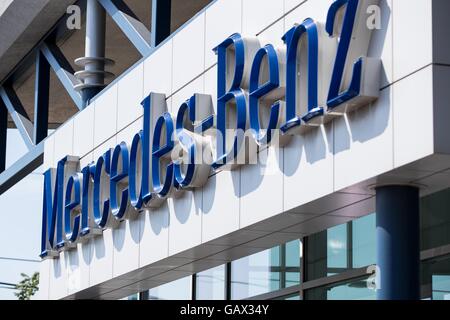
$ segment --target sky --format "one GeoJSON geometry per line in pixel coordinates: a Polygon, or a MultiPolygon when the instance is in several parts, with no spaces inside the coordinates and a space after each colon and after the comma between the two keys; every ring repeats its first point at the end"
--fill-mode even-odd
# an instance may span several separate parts
{"type": "MultiPolygon", "coordinates": [[[[0,282],[17,284],[21,279],[20,273],[25,273],[31,276],[35,271],[39,271],[39,258],[40,242],[42,195],[42,187],[43,183],[42,168],[39,168],[25,178],[4,194],[0,196],[0,282]],[[27,259],[37,261],[35,262],[30,262],[8,259],[27,259]]],[[[8,129],[7,152],[7,167],[8,167],[28,152],[19,132],[15,129],[8,129]]],[[[0,299],[17,299],[14,294],[15,290],[7,289],[0,284],[0,299]]]]}

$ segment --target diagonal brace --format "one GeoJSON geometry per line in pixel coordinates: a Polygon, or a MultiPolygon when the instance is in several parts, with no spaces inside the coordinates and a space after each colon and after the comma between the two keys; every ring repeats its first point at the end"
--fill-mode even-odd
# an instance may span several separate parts
{"type": "Polygon", "coordinates": [[[28,149],[30,150],[34,147],[33,139],[33,135],[34,127],[32,122],[28,116],[20,100],[13,89],[10,87],[4,86],[0,88],[0,96],[10,115],[12,119],[20,133],[28,149]]]}
{"type": "Polygon", "coordinates": [[[111,17],[130,41],[136,48],[142,56],[147,56],[152,52],[151,43],[151,33],[145,26],[122,0],[98,0],[105,10],[111,17]]]}

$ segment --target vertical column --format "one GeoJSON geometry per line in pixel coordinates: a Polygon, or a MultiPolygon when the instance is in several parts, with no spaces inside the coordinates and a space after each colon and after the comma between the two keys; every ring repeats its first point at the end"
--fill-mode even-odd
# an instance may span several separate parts
{"type": "MultiPolygon", "coordinates": [[[[304,281],[309,281],[329,276],[328,275],[328,248],[327,244],[328,238],[327,230],[304,237],[303,248],[303,263],[305,264],[304,273],[304,281]]],[[[326,287],[324,287],[311,290],[305,290],[303,300],[327,300],[328,296],[328,292],[326,287]]]]}
{"type": "Polygon", "coordinates": [[[34,144],[37,145],[47,137],[48,131],[49,100],[50,74],[50,66],[48,62],[45,58],[41,51],[38,51],[36,59],[36,68],[35,91],[34,125],[33,140],[34,144]]]}
{"type": "Polygon", "coordinates": [[[420,300],[420,244],[419,191],[417,187],[411,186],[383,186],[376,188],[376,209],[377,263],[380,273],[379,277],[380,281],[376,297],[380,300],[420,300]]]}
{"type": "Polygon", "coordinates": [[[171,27],[171,0],[152,0],[151,35],[151,43],[152,47],[156,47],[158,45],[170,35],[171,27]]]}

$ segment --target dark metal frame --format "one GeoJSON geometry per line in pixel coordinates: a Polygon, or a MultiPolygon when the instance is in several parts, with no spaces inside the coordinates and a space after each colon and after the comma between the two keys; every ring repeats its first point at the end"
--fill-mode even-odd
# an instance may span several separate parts
{"type": "MultiPolygon", "coordinates": [[[[77,106],[81,107],[80,101],[74,93],[73,87],[69,87],[68,83],[71,78],[70,72],[73,71],[70,65],[55,44],[61,38],[72,32],[65,28],[68,15],[64,15],[43,38],[6,77],[0,83],[0,195],[8,190],[42,164],[44,149],[43,141],[48,135],[49,89],[50,71],[54,70],[66,89],[73,89],[69,93],[77,106]],[[17,79],[35,63],[36,68],[34,122],[31,121],[20,100],[14,90],[12,84],[17,79]],[[16,127],[19,131],[28,149],[28,153],[15,162],[12,166],[6,169],[6,164],[8,117],[9,112],[16,127]]],[[[85,0],[79,0],[75,3],[83,9],[85,0]]]]}

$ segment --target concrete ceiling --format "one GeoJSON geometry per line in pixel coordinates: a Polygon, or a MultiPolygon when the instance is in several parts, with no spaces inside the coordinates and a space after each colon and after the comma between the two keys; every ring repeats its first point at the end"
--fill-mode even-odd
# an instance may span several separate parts
{"type": "Polygon", "coordinates": [[[76,0],[2,0],[2,7],[3,11],[0,16],[0,79],[1,82],[6,76],[26,55],[53,26],[63,15],[67,9],[68,5],[73,4],[76,0]]]}

